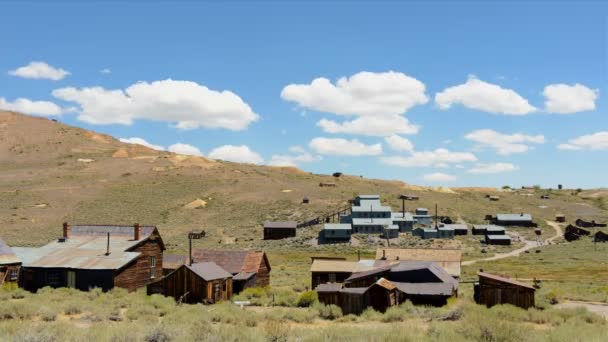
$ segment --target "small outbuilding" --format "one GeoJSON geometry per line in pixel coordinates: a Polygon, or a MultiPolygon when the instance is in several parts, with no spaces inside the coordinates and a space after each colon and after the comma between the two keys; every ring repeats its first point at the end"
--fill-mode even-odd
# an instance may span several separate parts
{"type": "Polygon", "coordinates": [[[0,287],[6,283],[11,283],[18,284],[21,265],[21,260],[16,256],[11,247],[6,244],[1,238],[0,241],[0,287]]]}
{"type": "Polygon", "coordinates": [[[520,282],[511,278],[506,277],[483,272],[478,272],[479,282],[474,285],[474,296],[476,303],[490,307],[501,304],[509,304],[526,309],[535,306],[535,288],[531,285],[520,282]]]}
{"type": "Polygon", "coordinates": [[[297,221],[280,221],[276,222],[265,222],[263,230],[264,232],[264,240],[277,240],[289,238],[296,236],[297,225],[297,221]]]}
{"type": "Polygon", "coordinates": [[[465,224],[444,224],[443,228],[444,227],[446,228],[450,228],[454,231],[454,235],[467,235],[468,233],[468,226],[465,224]]]}
{"type": "Polygon", "coordinates": [[[490,233],[493,233],[490,235],[500,235],[505,234],[505,228],[500,226],[492,225],[474,225],[472,228],[472,234],[475,235],[486,235],[490,233]]]}
{"type": "Polygon", "coordinates": [[[318,295],[318,299],[320,303],[327,305],[339,305],[339,294],[342,288],[342,283],[326,283],[324,284],[319,284],[315,289],[318,295]]]}
{"type": "Polygon", "coordinates": [[[577,219],[575,222],[576,225],[580,227],[590,228],[599,227],[605,227],[608,225],[602,223],[598,223],[594,220],[590,221],[586,221],[581,219],[577,219]]]}
{"type": "Polygon", "coordinates": [[[532,215],[525,213],[521,213],[519,214],[497,214],[495,218],[493,218],[492,223],[496,225],[507,226],[534,227],[538,225],[533,222],[532,215]]]}
{"type": "Polygon", "coordinates": [[[583,236],[587,236],[591,235],[591,231],[576,226],[570,225],[569,225],[565,228],[564,235],[564,239],[570,242],[570,241],[574,241],[579,239],[583,236]]]}
{"type": "Polygon", "coordinates": [[[594,236],[594,242],[608,242],[608,234],[605,233],[601,231],[598,231],[594,236]]]}
{"type": "Polygon", "coordinates": [[[563,214],[557,214],[555,218],[556,222],[560,222],[561,223],[566,222],[566,216],[563,214]]]}
{"type": "Polygon", "coordinates": [[[349,241],[352,233],[352,228],[351,224],[343,223],[326,223],[322,233],[324,238],[329,241],[340,240],[344,240],[349,241]]]}
{"type": "Polygon", "coordinates": [[[489,245],[511,245],[511,237],[507,235],[486,235],[485,238],[485,243],[489,245]]]}

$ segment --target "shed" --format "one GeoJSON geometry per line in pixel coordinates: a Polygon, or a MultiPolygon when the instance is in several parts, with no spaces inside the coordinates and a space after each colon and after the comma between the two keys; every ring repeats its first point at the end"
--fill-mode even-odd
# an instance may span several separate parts
{"type": "Polygon", "coordinates": [[[276,240],[288,238],[296,236],[297,221],[279,221],[277,222],[265,222],[263,227],[264,235],[264,240],[276,240]]]}
{"type": "Polygon", "coordinates": [[[340,305],[339,298],[339,293],[342,288],[342,284],[338,283],[328,283],[326,284],[319,284],[315,289],[318,295],[318,299],[320,303],[327,305],[340,305]]]}
{"type": "Polygon", "coordinates": [[[339,295],[339,305],[341,308],[344,315],[353,314],[359,314],[363,312],[367,306],[367,302],[365,294],[368,288],[364,287],[362,288],[344,288],[340,290],[339,295]]]}
{"type": "Polygon", "coordinates": [[[592,228],[595,227],[604,227],[608,226],[606,224],[598,223],[594,220],[590,221],[586,221],[581,219],[577,219],[575,222],[576,225],[580,227],[592,228]]]}
{"type": "Polygon", "coordinates": [[[352,232],[352,228],[351,224],[345,223],[328,223],[324,225],[323,233],[322,231],[323,237],[327,240],[350,240],[352,232]]]}
{"type": "Polygon", "coordinates": [[[305,204],[309,204],[310,201],[308,197],[304,197],[302,200],[302,203],[305,204]]]}
{"type": "Polygon", "coordinates": [[[399,227],[396,225],[385,226],[383,233],[384,238],[392,239],[394,238],[398,238],[399,236],[399,227]]]}
{"type": "Polygon", "coordinates": [[[468,226],[465,224],[444,224],[445,229],[446,228],[450,228],[454,231],[454,235],[467,235],[468,233],[468,226]]]}
{"type": "Polygon", "coordinates": [[[11,247],[6,244],[1,238],[0,241],[0,287],[5,283],[13,283],[17,284],[19,280],[19,276],[21,265],[21,261],[14,252],[11,247]]]}
{"type": "Polygon", "coordinates": [[[369,287],[366,292],[366,300],[369,306],[370,306],[375,310],[381,312],[385,312],[389,307],[394,306],[399,304],[399,296],[398,291],[395,285],[391,282],[381,277],[377,282],[373,284],[369,287]]]}
{"type": "Polygon", "coordinates": [[[486,235],[489,233],[487,232],[500,233],[498,234],[491,234],[494,235],[498,235],[505,234],[505,228],[500,226],[492,225],[474,225],[472,229],[472,234],[475,235],[486,235]]]}
{"type": "Polygon", "coordinates": [[[509,226],[534,227],[538,226],[534,223],[531,215],[526,213],[521,213],[519,214],[497,214],[492,223],[496,225],[509,226]]]}
{"type": "Polygon", "coordinates": [[[564,238],[568,241],[572,241],[577,240],[582,236],[587,236],[591,235],[591,231],[578,227],[574,226],[570,224],[565,229],[564,234],[564,238]]]}
{"type": "Polygon", "coordinates": [[[510,245],[511,243],[511,237],[507,235],[486,235],[485,238],[485,243],[491,245],[510,245]]]}
{"type": "Polygon", "coordinates": [[[594,238],[594,242],[608,242],[608,234],[605,233],[601,231],[599,231],[595,233],[594,238]]]}
{"type": "Polygon", "coordinates": [[[566,222],[566,216],[563,214],[557,214],[555,218],[556,222],[560,222],[561,223],[566,222]]]}
{"type": "Polygon", "coordinates": [[[443,227],[439,227],[437,230],[438,234],[438,237],[444,239],[453,239],[455,234],[455,232],[453,228],[444,226],[443,227]]]}
{"type": "Polygon", "coordinates": [[[506,277],[483,272],[478,272],[479,282],[475,284],[474,291],[474,295],[475,301],[479,304],[485,305],[489,307],[500,304],[510,304],[526,309],[535,306],[535,288],[528,284],[520,282],[511,278],[506,277]]]}
{"type": "Polygon", "coordinates": [[[156,282],[148,285],[147,289],[148,295],[155,294],[161,294],[175,298],[178,301],[189,303],[198,303],[211,304],[223,301],[230,300],[232,296],[232,274],[223,269],[213,262],[203,262],[190,265],[182,265],[177,269],[156,282]]]}
{"type": "Polygon", "coordinates": [[[488,235],[505,235],[506,233],[506,231],[504,227],[491,225],[489,226],[487,226],[486,229],[485,234],[488,235]]]}
{"type": "Polygon", "coordinates": [[[439,237],[439,231],[433,228],[427,228],[417,227],[419,228],[415,228],[412,232],[413,235],[416,236],[420,237],[422,239],[435,239],[439,237]]]}

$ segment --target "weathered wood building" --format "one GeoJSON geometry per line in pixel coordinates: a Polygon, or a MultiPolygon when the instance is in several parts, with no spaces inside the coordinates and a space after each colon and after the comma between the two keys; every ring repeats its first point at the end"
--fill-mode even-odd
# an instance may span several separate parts
{"type": "Polygon", "coordinates": [[[180,267],[188,262],[188,256],[184,255],[172,254],[163,253],[163,261],[162,265],[163,269],[163,275],[166,275],[176,270],[180,267]]]}
{"type": "Polygon", "coordinates": [[[526,284],[510,278],[483,272],[478,272],[479,282],[474,285],[474,295],[475,301],[479,304],[485,305],[489,307],[500,304],[511,304],[526,309],[535,306],[535,288],[531,285],[526,284]]]}
{"type": "Polygon", "coordinates": [[[492,218],[492,222],[494,225],[505,226],[533,227],[537,227],[537,224],[533,222],[533,219],[531,215],[526,213],[521,213],[519,214],[498,214],[492,218]]]}
{"type": "Polygon", "coordinates": [[[455,278],[459,278],[461,273],[462,250],[458,249],[442,248],[378,248],[376,251],[376,260],[397,261],[397,262],[406,261],[431,261],[436,263],[450,275],[455,278]]]}
{"type": "Polygon", "coordinates": [[[233,288],[232,287],[232,280],[233,276],[213,262],[203,262],[190,265],[184,265],[155,282],[148,285],[147,290],[148,295],[155,294],[161,294],[175,298],[177,302],[211,304],[232,299],[233,288]]]}
{"type": "Polygon", "coordinates": [[[602,223],[598,223],[594,220],[590,221],[586,221],[579,218],[575,222],[576,225],[580,227],[590,228],[599,227],[606,227],[607,225],[608,224],[602,223]]]}
{"type": "Polygon", "coordinates": [[[40,248],[14,248],[15,253],[23,261],[20,286],[29,291],[34,292],[43,287],[70,287],[85,291],[94,288],[100,288],[105,291],[118,287],[133,291],[146,285],[163,275],[163,252],[165,248],[163,241],[156,227],[135,225],[131,226],[101,225],[83,225],[71,226],[65,222],[63,229],[63,237],[40,248]]]}
{"type": "Polygon", "coordinates": [[[15,254],[11,247],[6,244],[1,238],[0,241],[0,288],[4,285],[9,283],[18,284],[21,265],[21,261],[15,254]]]}
{"type": "Polygon", "coordinates": [[[374,262],[347,261],[345,258],[336,258],[314,257],[313,256],[310,270],[311,272],[311,280],[312,288],[314,289],[321,284],[334,283],[342,283],[354,273],[359,272],[367,271],[372,269],[376,266],[374,262]]]}
{"type": "Polygon", "coordinates": [[[296,237],[297,221],[281,221],[279,222],[265,222],[263,229],[263,240],[276,240],[288,238],[292,237],[296,237]]]}
{"type": "Polygon", "coordinates": [[[564,239],[568,241],[574,241],[580,239],[580,237],[585,236],[590,236],[591,232],[590,231],[570,224],[565,228],[564,235],[564,239]]]}
{"type": "Polygon", "coordinates": [[[219,250],[197,249],[192,252],[193,258],[193,263],[208,262],[213,262],[234,276],[232,279],[233,285],[233,293],[240,293],[244,288],[254,287],[264,287],[270,285],[270,277],[271,267],[265,252],[261,251],[243,250],[219,250]]]}
{"type": "Polygon", "coordinates": [[[506,235],[493,235],[487,234],[489,235],[485,235],[485,237],[484,242],[489,245],[511,245],[512,240],[510,236],[506,235]]]}

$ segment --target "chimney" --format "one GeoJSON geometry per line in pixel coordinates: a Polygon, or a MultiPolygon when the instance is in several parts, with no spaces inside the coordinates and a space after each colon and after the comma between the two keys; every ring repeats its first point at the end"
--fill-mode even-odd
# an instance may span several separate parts
{"type": "Polygon", "coordinates": [[[134,240],[140,240],[141,231],[141,227],[140,227],[139,223],[135,223],[134,226],[134,240]]]}
{"type": "Polygon", "coordinates": [[[71,234],[71,226],[66,222],[64,222],[63,225],[63,238],[65,239],[69,239],[71,234]]]}
{"type": "Polygon", "coordinates": [[[383,248],[383,255],[381,259],[382,260],[386,260],[386,252],[383,248]]]}
{"type": "Polygon", "coordinates": [[[107,249],[105,254],[106,256],[110,255],[110,232],[108,232],[107,235],[107,249]]]}

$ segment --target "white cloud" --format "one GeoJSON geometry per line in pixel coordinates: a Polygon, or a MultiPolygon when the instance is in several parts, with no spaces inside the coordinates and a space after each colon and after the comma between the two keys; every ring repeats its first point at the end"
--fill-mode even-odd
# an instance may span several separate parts
{"type": "Polygon", "coordinates": [[[545,105],[545,110],[552,113],[567,114],[593,110],[596,108],[595,101],[599,96],[599,90],[590,88],[578,83],[573,85],[561,84],[552,84],[545,87],[543,93],[546,98],[545,105]]]}
{"type": "Polygon", "coordinates": [[[378,155],[382,154],[382,148],[381,144],[365,145],[367,144],[362,143],[356,139],[350,140],[338,138],[324,138],[319,137],[312,139],[309,145],[312,150],[323,155],[346,156],[363,156],[378,155]]]}
{"type": "Polygon", "coordinates": [[[302,163],[306,163],[315,161],[320,159],[318,157],[314,157],[311,153],[305,152],[297,155],[273,155],[270,160],[269,165],[274,166],[296,166],[302,163]]]}
{"type": "Polygon", "coordinates": [[[341,115],[373,116],[382,115],[400,115],[414,106],[427,103],[429,99],[425,93],[426,88],[424,84],[418,80],[402,73],[393,71],[377,73],[364,71],[353,75],[349,78],[343,77],[337,80],[335,85],[327,78],[316,78],[309,84],[290,84],[282,90],[281,97],[285,100],[294,102],[305,108],[341,115]]]}
{"type": "Polygon", "coordinates": [[[183,155],[202,156],[203,156],[203,153],[196,147],[192,145],[188,144],[180,143],[178,142],[168,147],[168,151],[179,154],[183,155]]]}
{"type": "Polygon", "coordinates": [[[397,151],[413,152],[414,148],[414,147],[410,140],[407,139],[397,135],[391,135],[393,136],[385,137],[385,139],[384,139],[388,146],[394,150],[397,151]]]}
{"type": "Polygon", "coordinates": [[[144,139],[139,137],[133,137],[129,138],[121,138],[118,140],[124,143],[135,144],[142,145],[149,148],[157,150],[164,151],[165,149],[163,146],[151,144],[144,139]]]}
{"type": "Polygon", "coordinates": [[[11,102],[0,96],[0,109],[17,112],[40,116],[57,116],[62,114],[62,110],[59,106],[52,102],[46,101],[33,101],[29,99],[25,98],[18,98],[11,102]]]}
{"type": "Polygon", "coordinates": [[[105,68],[98,71],[102,74],[111,74],[111,72],[112,72],[110,68],[105,68]]]}
{"type": "Polygon", "coordinates": [[[585,135],[572,139],[571,138],[567,144],[562,144],[558,145],[558,148],[564,150],[608,150],[608,131],[603,131],[592,134],[585,135]]]}
{"type": "Polygon", "coordinates": [[[75,102],[79,104],[81,108],[78,119],[92,124],[116,124],[131,125],[135,119],[143,119],[176,123],[177,128],[183,129],[210,128],[223,128],[231,130],[242,130],[247,128],[249,124],[257,120],[259,116],[237,95],[229,91],[215,91],[191,81],[179,81],[168,79],[160,81],[135,83],[124,90],[107,90],[101,87],[95,87],[78,89],[70,87],[58,89],[53,91],[54,96],[63,100],[75,102]]]}
{"type": "Polygon", "coordinates": [[[466,171],[470,173],[483,174],[491,174],[500,173],[518,170],[519,168],[513,164],[507,163],[495,163],[491,164],[478,164],[474,167],[466,171]]]}
{"type": "Polygon", "coordinates": [[[322,119],[317,123],[325,132],[335,134],[340,133],[354,134],[372,136],[389,136],[395,134],[415,134],[419,131],[419,127],[410,123],[407,119],[401,116],[392,115],[390,116],[375,116],[377,117],[368,116],[360,117],[350,121],[345,121],[341,123],[332,120],[322,119]]]}
{"type": "Polygon", "coordinates": [[[444,148],[440,148],[433,151],[413,152],[409,157],[396,156],[384,157],[380,159],[383,164],[404,167],[447,167],[451,164],[457,164],[465,162],[474,162],[478,160],[473,153],[467,152],[452,152],[444,148]]]}
{"type": "Polygon", "coordinates": [[[225,145],[216,148],[209,152],[208,158],[241,163],[261,164],[264,160],[259,154],[251,150],[248,146],[244,145],[234,146],[236,145],[225,145]]]}
{"type": "Polygon", "coordinates": [[[48,79],[56,81],[64,78],[71,73],[61,68],[56,68],[44,62],[32,61],[28,65],[20,67],[14,70],[9,71],[9,75],[25,78],[32,79],[48,79]]]}
{"type": "Polygon", "coordinates": [[[472,132],[466,135],[465,138],[478,143],[483,147],[489,147],[495,149],[500,155],[507,155],[517,153],[522,153],[528,151],[530,148],[530,144],[542,144],[546,141],[543,135],[527,135],[519,133],[511,134],[503,134],[490,129],[481,129],[472,132]]]}
{"type": "Polygon", "coordinates": [[[457,177],[449,174],[441,173],[437,173],[425,174],[423,177],[424,180],[430,182],[449,182],[453,181],[457,179],[457,177]]]}
{"type": "Polygon", "coordinates": [[[295,146],[291,146],[287,149],[291,152],[294,153],[298,153],[300,154],[305,153],[305,149],[302,146],[296,145],[295,146]]]}
{"type": "Polygon", "coordinates": [[[471,75],[467,81],[463,84],[447,88],[435,95],[435,102],[442,110],[446,110],[452,107],[453,104],[460,104],[466,107],[477,110],[493,113],[509,115],[525,115],[536,111],[536,108],[529,104],[527,100],[512,90],[500,87],[500,86],[482,81],[471,75]]]}

